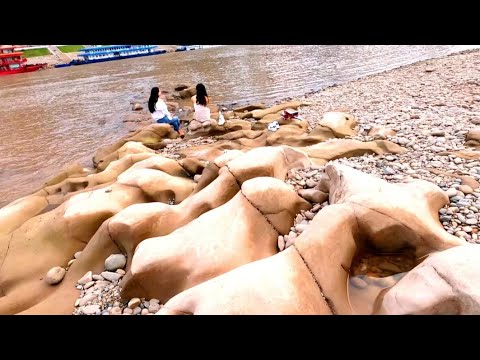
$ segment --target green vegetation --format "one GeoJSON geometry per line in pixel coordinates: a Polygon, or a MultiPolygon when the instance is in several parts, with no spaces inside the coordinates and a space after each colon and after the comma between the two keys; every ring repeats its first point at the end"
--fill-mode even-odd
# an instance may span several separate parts
{"type": "Polygon", "coordinates": [[[30,58],[32,57],[43,56],[51,55],[50,51],[46,48],[40,48],[36,49],[30,49],[23,51],[23,57],[30,58]]]}
{"type": "Polygon", "coordinates": [[[85,47],[82,45],[67,45],[63,46],[59,46],[58,49],[63,53],[67,53],[76,52],[85,47]]]}

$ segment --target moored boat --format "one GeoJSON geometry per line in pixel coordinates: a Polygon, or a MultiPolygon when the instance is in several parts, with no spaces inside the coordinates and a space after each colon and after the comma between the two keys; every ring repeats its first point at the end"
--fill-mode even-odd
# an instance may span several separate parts
{"type": "Polygon", "coordinates": [[[26,64],[27,60],[26,58],[23,58],[21,51],[15,51],[15,46],[0,46],[0,76],[5,75],[16,74],[37,71],[37,70],[45,68],[47,64],[46,63],[36,64],[26,64]]]}
{"type": "Polygon", "coordinates": [[[166,50],[162,49],[157,49],[157,45],[109,45],[105,46],[98,46],[81,49],[78,55],[79,59],[73,60],[68,64],[73,65],[80,65],[101,62],[125,59],[145,56],[157,55],[166,53],[166,50]]]}

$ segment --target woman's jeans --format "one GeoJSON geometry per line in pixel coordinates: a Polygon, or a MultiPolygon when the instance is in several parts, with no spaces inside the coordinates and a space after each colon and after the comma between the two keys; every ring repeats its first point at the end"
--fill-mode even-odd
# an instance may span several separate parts
{"type": "Polygon", "coordinates": [[[169,124],[173,126],[174,130],[178,132],[180,128],[180,122],[178,117],[177,116],[173,116],[172,119],[169,119],[168,116],[166,116],[161,119],[157,120],[157,123],[164,123],[169,124]]]}

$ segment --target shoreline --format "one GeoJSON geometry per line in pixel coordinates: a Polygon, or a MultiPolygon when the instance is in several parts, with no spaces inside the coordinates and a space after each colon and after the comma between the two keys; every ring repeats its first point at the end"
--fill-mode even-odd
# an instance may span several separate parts
{"type": "MultiPolygon", "coordinates": [[[[0,313],[51,313],[108,314],[199,313],[183,303],[183,299],[214,303],[223,293],[204,296],[205,289],[243,272],[237,287],[241,291],[252,280],[247,273],[254,263],[269,264],[271,258],[286,259],[294,248],[300,254],[304,240],[321,248],[330,231],[339,236],[335,227],[341,219],[348,226],[355,222],[346,214],[332,210],[347,206],[341,197],[353,193],[361,201],[373,204],[414,234],[404,235],[416,251],[414,260],[454,246],[479,243],[480,203],[480,153],[470,149],[480,149],[480,101],[480,49],[418,62],[328,87],[281,105],[299,109],[301,120],[280,121],[279,108],[254,107],[245,111],[234,111],[223,128],[213,123],[188,134],[193,139],[183,140],[166,125],[149,125],[133,132],[116,143],[98,150],[95,155],[96,171],[74,166],[50,180],[43,189],[0,209],[0,219],[5,225],[0,237],[0,252],[6,265],[0,287],[11,278],[20,279],[10,285],[0,303],[0,313]],[[191,254],[210,254],[209,241],[216,242],[220,270],[191,254]],[[166,269],[172,277],[165,289],[154,281],[159,275],[155,269],[166,269]],[[15,264],[32,264],[31,279],[16,273],[25,270],[15,264]],[[230,254],[221,244],[227,238],[235,243],[237,253],[230,254]],[[265,127],[277,118],[281,123],[278,132],[268,132],[265,127]],[[185,284],[179,280],[190,274],[188,264],[194,264],[195,275],[185,284]],[[115,267],[109,256],[120,253],[124,256],[115,267]],[[268,249],[255,240],[260,237],[269,244],[268,249]],[[187,265],[183,268],[165,254],[187,265]],[[37,281],[45,275],[49,285],[37,281]],[[32,287],[27,294],[24,290],[27,281],[32,287]],[[417,187],[409,182],[423,180],[417,187]],[[13,237],[17,246],[9,249],[13,237]]],[[[347,275],[357,277],[353,286],[384,280],[384,288],[407,283],[393,276],[418,271],[409,257],[398,263],[370,257],[362,262],[351,262],[351,274],[334,272],[341,266],[334,258],[326,257],[328,268],[340,287],[347,275]]],[[[350,313],[343,305],[345,299],[324,285],[322,293],[332,291],[337,310],[327,302],[314,309],[321,313],[350,313]]],[[[309,268],[302,273],[311,281],[309,270],[317,283],[315,262],[301,254],[303,261],[290,269],[309,268]]],[[[387,220],[380,218],[369,229],[374,232],[383,225],[388,231],[399,231],[387,220]]],[[[269,265],[258,269],[259,278],[268,277],[269,265]]],[[[342,248],[346,259],[353,258],[352,248],[342,248]]],[[[316,302],[307,293],[303,298],[316,302]]],[[[360,219],[367,222],[372,213],[360,219]]]]}

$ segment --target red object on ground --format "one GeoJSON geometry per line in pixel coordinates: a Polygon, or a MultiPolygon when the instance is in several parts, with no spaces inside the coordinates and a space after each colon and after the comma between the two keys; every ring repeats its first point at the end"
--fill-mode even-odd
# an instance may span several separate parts
{"type": "Polygon", "coordinates": [[[282,112],[282,116],[285,120],[297,118],[299,112],[293,109],[286,109],[282,112]]]}

